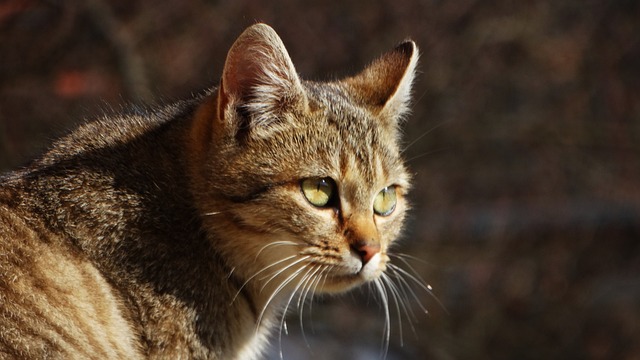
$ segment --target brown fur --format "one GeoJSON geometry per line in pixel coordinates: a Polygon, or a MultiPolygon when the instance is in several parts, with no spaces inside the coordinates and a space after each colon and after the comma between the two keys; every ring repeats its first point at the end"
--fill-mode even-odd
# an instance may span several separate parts
{"type": "Polygon", "coordinates": [[[283,306],[297,292],[339,292],[378,278],[386,269],[388,248],[401,232],[409,180],[398,147],[398,123],[406,111],[417,55],[415,44],[406,42],[377,60],[360,74],[342,81],[321,83],[300,80],[280,39],[270,27],[259,23],[245,30],[229,52],[220,86],[197,98],[140,114],[122,115],[89,122],[58,142],[45,155],[25,169],[4,176],[0,189],[0,356],[10,358],[211,358],[215,359],[254,358],[260,354],[283,306]],[[338,203],[321,209],[308,203],[299,187],[301,179],[327,176],[335,181],[338,203]],[[395,211],[387,217],[374,214],[372,200],[384,187],[396,185],[398,201],[395,211]],[[362,261],[359,248],[374,249],[376,256],[369,262],[362,261]]]}

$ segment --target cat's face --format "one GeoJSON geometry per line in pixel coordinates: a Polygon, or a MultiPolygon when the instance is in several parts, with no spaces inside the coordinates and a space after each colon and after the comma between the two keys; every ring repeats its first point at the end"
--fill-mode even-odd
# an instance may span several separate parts
{"type": "Polygon", "coordinates": [[[205,194],[203,209],[208,214],[220,214],[224,219],[214,216],[205,219],[218,235],[239,239],[238,243],[221,245],[236,262],[249,262],[255,266],[244,275],[265,282],[276,281],[297,290],[335,292],[378,278],[386,269],[390,247],[400,234],[407,207],[405,196],[409,187],[409,176],[401,158],[398,141],[398,120],[404,114],[417,54],[413,42],[405,43],[375,62],[360,74],[342,81],[329,83],[304,82],[298,78],[286,52],[272,30],[242,35],[229,53],[221,87],[217,95],[217,119],[213,127],[213,146],[203,173],[211,200],[205,194]]]}
{"type": "Polygon", "coordinates": [[[298,255],[311,270],[317,268],[326,278],[318,287],[327,290],[340,290],[377,277],[385,268],[389,246],[398,237],[407,205],[405,195],[408,189],[408,176],[401,160],[396,140],[395,129],[380,125],[385,122],[366,109],[354,105],[339,85],[306,84],[309,108],[302,113],[291,113],[279,128],[262,137],[244,139],[243,150],[229,157],[230,183],[247,187],[226,190],[242,201],[232,207],[239,224],[265,234],[263,246],[274,244],[270,250],[279,254],[298,255]]]}

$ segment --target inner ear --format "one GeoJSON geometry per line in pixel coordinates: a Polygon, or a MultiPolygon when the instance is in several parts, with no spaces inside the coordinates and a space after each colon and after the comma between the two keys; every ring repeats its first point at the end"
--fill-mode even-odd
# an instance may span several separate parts
{"type": "Polygon", "coordinates": [[[412,83],[415,75],[415,69],[418,58],[418,52],[417,47],[413,41],[405,41],[392,50],[382,55],[357,75],[346,79],[345,82],[361,104],[369,107],[379,112],[384,111],[393,117],[401,117],[406,111],[410,96],[412,83]]]}
{"type": "Polygon", "coordinates": [[[279,118],[281,114],[304,103],[305,98],[300,79],[282,41],[272,28],[264,24],[256,24],[243,32],[229,51],[225,64],[219,92],[219,117],[228,117],[229,108],[240,109],[249,120],[249,127],[267,125],[279,118]]]}

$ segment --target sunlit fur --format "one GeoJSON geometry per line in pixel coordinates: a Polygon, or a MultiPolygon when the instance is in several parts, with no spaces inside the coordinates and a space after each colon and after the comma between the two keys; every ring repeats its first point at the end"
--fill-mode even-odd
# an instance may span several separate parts
{"type": "MultiPolygon", "coordinates": [[[[283,300],[288,304],[297,296],[305,297],[318,292],[341,292],[372,280],[382,294],[390,278],[381,276],[387,268],[390,247],[400,234],[407,207],[405,196],[409,187],[409,176],[402,160],[399,147],[399,123],[406,113],[417,56],[415,44],[408,42],[380,58],[358,75],[341,81],[327,83],[303,81],[299,79],[282,43],[271,29],[259,26],[247,31],[230,51],[221,89],[205,106],[211,108],[205,114],[216,113],[221,128],[205,147],[200,145],[193,177],[196,192],[207,195],[200,198],[199,206],[202,212],[214,214],[204,220],[215,239],[244,238],[251,241],[235,242],[220,242],[219,247],[237,266],[234,270],[240,278],[247,279],[243,285],[260,311],[259,322],[275,322],[283,300]],[[318,208],[309,203],[300,188],[301,179],[330,177],[337,185],[339,203],[337,207],[318,208]],[[398,204],[389,216],[374,215],[373,207],[374,197],[386,186],[397,186],[398,204]],[[379,243],[380,251],[365,266],[351,246],[360,239],[379,243]],[[251,68],[251,74],[235,74],[244,70],[235,63],[251,68]],[[242,53],[242,45],[262,49],[242,53]],[[246,111],[238,115],[238,107],[246,111]]],[[[400,296],[392,285],[393,297],[400,296]]]]}
{"type": "Polygon", "coordinates": [[[88,123],[55,144],[49,152],[25,169],[5,176],[0,189],[0,299],[3,303],[0,319],[0,353],[23,358],[75,358],[96,354],[101,357],[250,359],[260,357],[273,329],[283,329],[283,313],[294,307],[300,311],[316,294],[342,292],[366,283],[375,290],[384,305],[388,340],[392,305],[399,317],[412,315],[404,301],[419,300],[410,282],[429,290],[418,276],[389,261],[406,262],[391,251],[402,230],[411,179],[403,162],[399,143],[401,120],[406,116],[418,53],[415,44],[409,40],[383,55],[355,76],[332,82],[313,82],[300,79],[280,38],[270,27],[258,23],[245,31],[229,51],[219,86],[194,99],[143,113],[115,116],[88,123]],[[308,178],[329,178],[336,183],[336,201],[321,208],[311,204],[301,191],[301,181],[308,178]],[[375,215],[372,205],[378,192],[394,185],[398,202],[390,215],[375,215]]]}

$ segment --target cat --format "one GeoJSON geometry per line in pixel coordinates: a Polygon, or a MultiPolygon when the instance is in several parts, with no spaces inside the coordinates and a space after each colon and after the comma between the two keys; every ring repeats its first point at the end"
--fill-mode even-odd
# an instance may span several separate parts
{"type": "Polygon", "coordinates": [[[152,358],[181,359],[258,359],[268,345],[269,336],[294,296],[308,297],[310,293],[338,293],[368,283],[380,288],[389,264],[389,249],[401,233],[406,212],[410,177],[400,152],[401,120],[407,116],[418,51],[414,41],[405,41],[354,76],[331,82],[301,81],[280,38],[270,26],[257,23],[244,31],[228,52],[219,86],[188,100],[146,111],[101,118],[84,124],[55,143],[48,152],[24,168],[2,176],[0,184],[0,357],[22,359],[67,358],[133,359],[152,358]]]}

